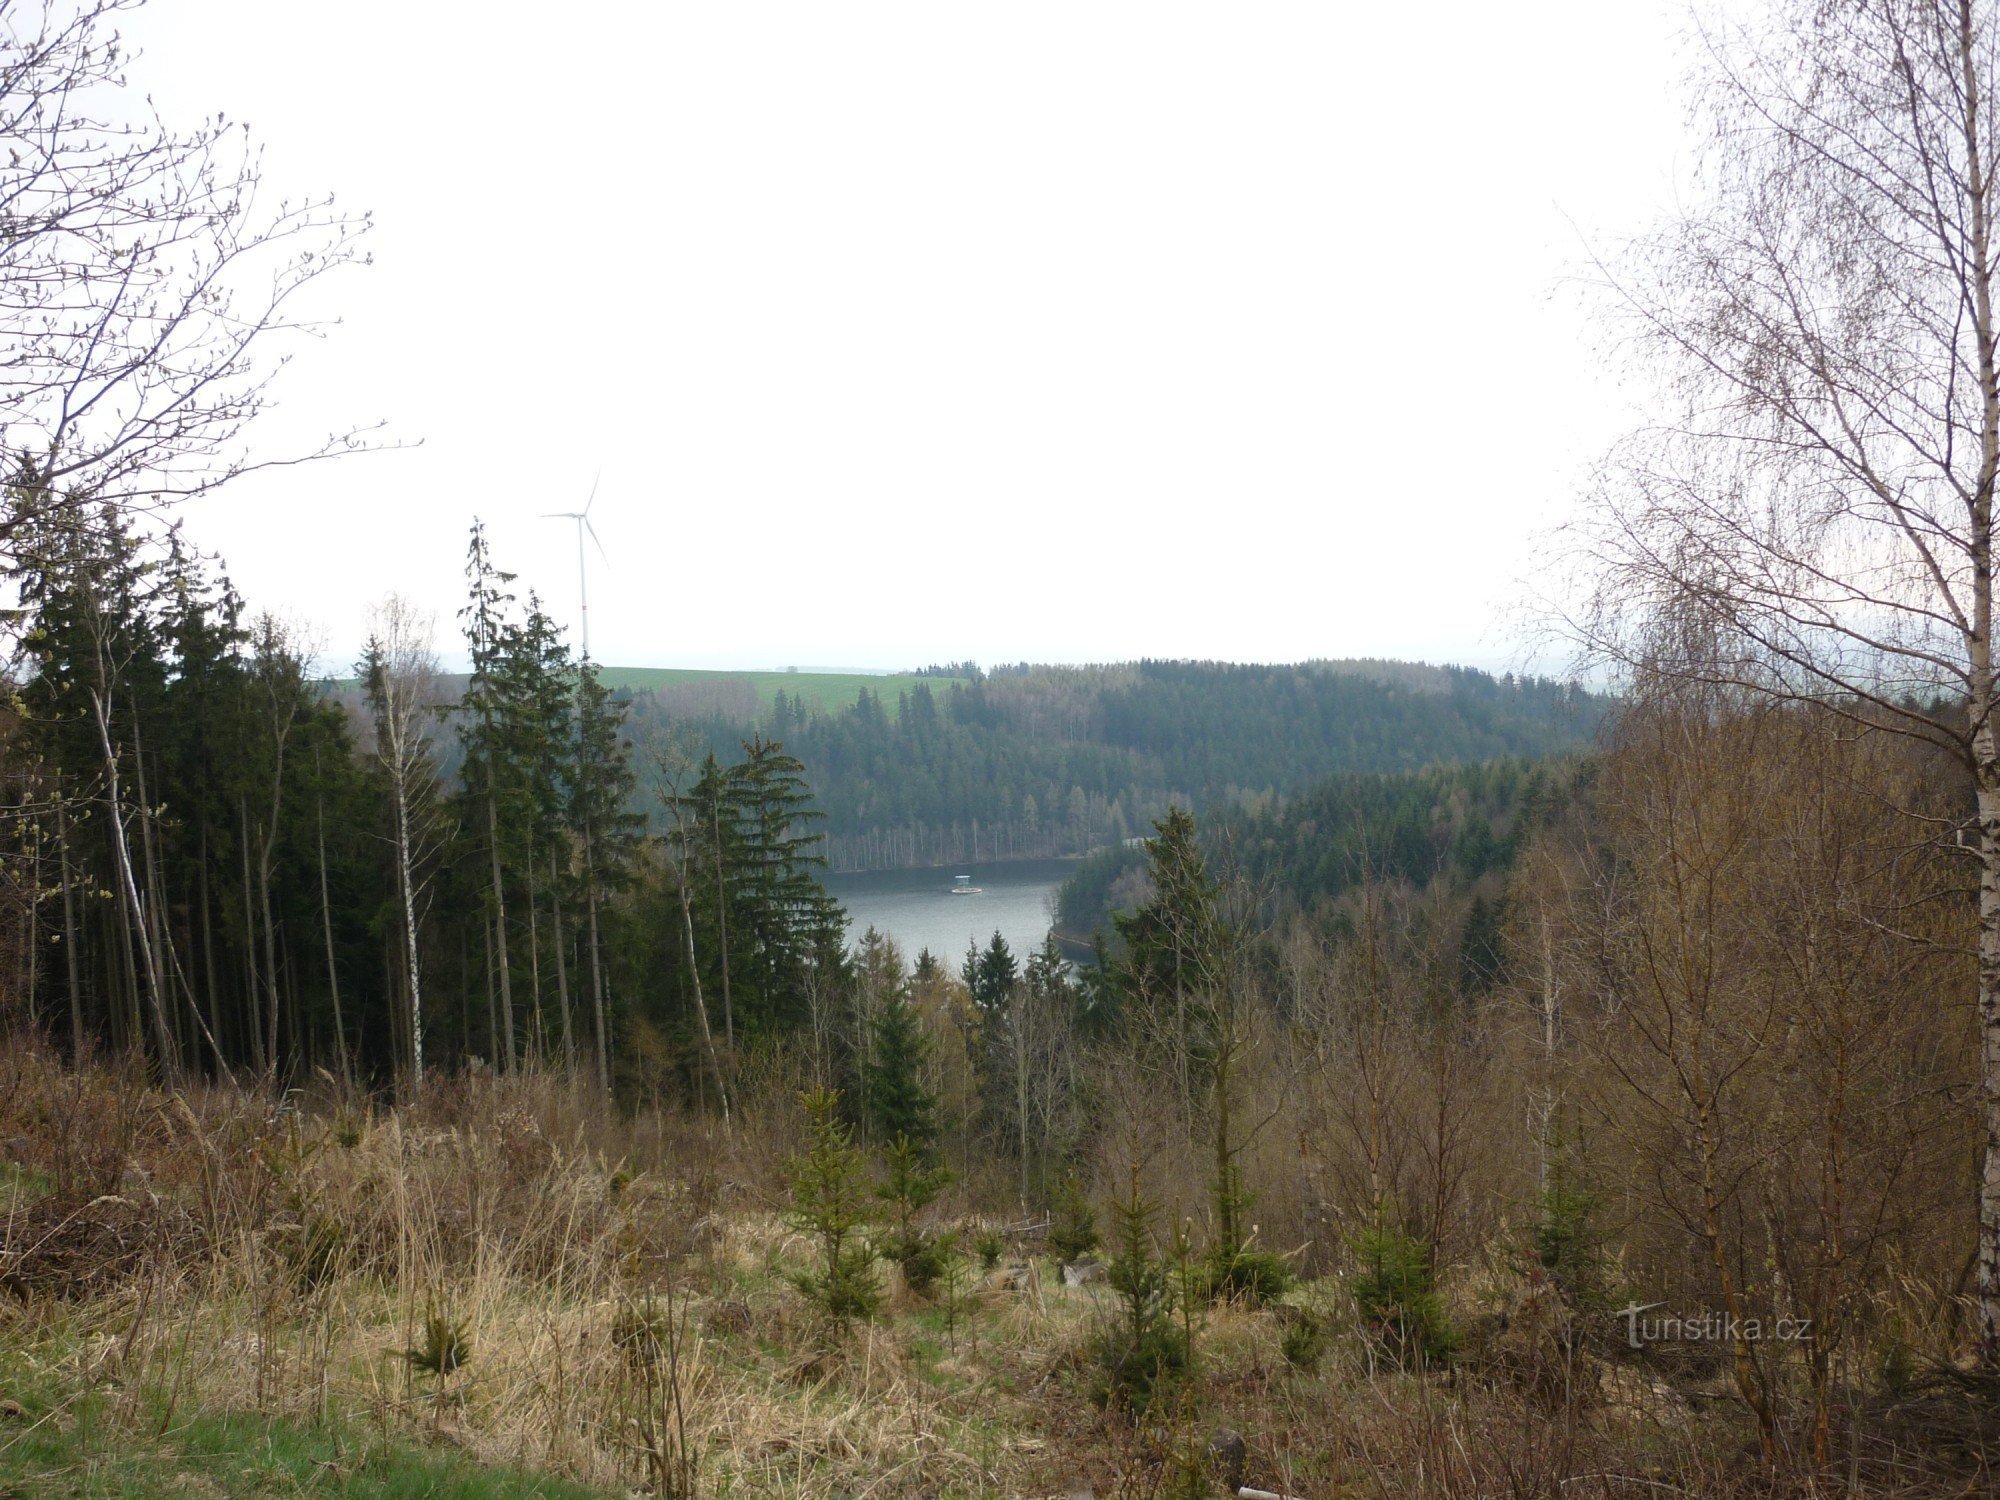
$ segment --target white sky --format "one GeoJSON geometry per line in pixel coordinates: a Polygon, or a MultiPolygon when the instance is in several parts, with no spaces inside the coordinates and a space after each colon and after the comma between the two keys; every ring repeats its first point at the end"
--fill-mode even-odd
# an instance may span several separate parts
{"type": "Polygon", "coordinates": [[[1632,415],[1602,374],[1579,297],[1563,288],[1589,238],[1637,231],[1666,203],[1687,150],[1679,93],[1681,11],[1649,0],[1431,4],[804,0],[535,7],[411,0],[158,0],[126,27],[145,54],[131,74],[172,118],[225,109],[265,141],[271,180],[375,210],[374,267],[338,278],[343,328],[298,356],[262,445],[381,415],[421,449],[254,477],[189,511],[190,534],[223,554],[249,601],[315,621],[335,660],[352,655],[369,600],[398,589],[437,609],[448,650],[469,518],[486,517],[500,561],[575,620],[573,532],[538,512],[575,508],[602,466],[595,520],[611,562],[590,558],[594,654],[619,665],[902,667],[929,661],[1389,655],[1506,664],[1532,536],[1570,504],[1585,464],[1632,415]]]}

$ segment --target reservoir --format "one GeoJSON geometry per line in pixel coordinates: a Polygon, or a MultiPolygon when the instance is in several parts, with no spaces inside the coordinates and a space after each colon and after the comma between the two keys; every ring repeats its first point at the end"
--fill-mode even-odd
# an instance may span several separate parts
{"type": "Polygon", "coordinates": [[[1020,962],[1041,943],[1050,925],[1055,889],[1077,865],[1069,860],[1045,860],[824,876],[826,890],[846,908],[850,921],[847,937],[851,948],[871,925],[897,942],[909,963],[926,947],[956,975],[970,941],[984,946],[998,929],[1020,962]],[[957,875],[969,875],[979,894],[953,895],[948,892],[957,875]]]}

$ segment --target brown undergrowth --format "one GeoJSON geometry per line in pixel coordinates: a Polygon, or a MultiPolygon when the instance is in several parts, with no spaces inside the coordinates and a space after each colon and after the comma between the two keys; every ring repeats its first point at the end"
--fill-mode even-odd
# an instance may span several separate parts
{"type": "MultiPolygon", "coordinates": [[[[24,1426],[64,1422],[92,1401],[109,1413],[109,1432],[164,1430],[181,1412],[245,1412],[306,1424],[349,1423],[622,1494],[1162,1496],[1215,1492],[1222,1467],[1247,1484],[1290,1495],[1565,1496],[1974,1493],[1987,1471],[1984,1430],[1963,1415],[1985,1395],[1913,1381],[1842,1475],[1776,1469],[1756,1457],[1753,1429],[1726,1397],[1514,1327],[1450,1371],[1406,1372],[1385,1364],[1340,1312],[1334,1283],[1311,1284],[1295,1297],[1331,1312],[1335,1336],[1315,1369],[1297,1369],[1282,1353],[1287,1309],[1207,1308],[1198,1315],[1192,1380],[1144,1421],[1093,1404],[1085,1361],[1110,1295],[1102,1286],[1066,1287],[1052,1264],[984,1290],[969,1258],[927,1299],[893,1286],[882,1317],[838,1338],[819,1325],[787,1279],[810,1249],[781,1219],[774,1175],[790,1112],[739,1118],[733,1133],[710,1121],[610,1115],[557,1075],[439,1081],[416,1107],[391,1109],[336,1091],[287,1100],[216,1086],[169,1096],[115,1064],[68,1069],[35,1042],[16,1040],[0,1051],[0,1290],[0,1458],[24,1426]]],[[[1026,1265],[1041,1247],[1015,1238],[1006,1259],[1026,1265]]]]}

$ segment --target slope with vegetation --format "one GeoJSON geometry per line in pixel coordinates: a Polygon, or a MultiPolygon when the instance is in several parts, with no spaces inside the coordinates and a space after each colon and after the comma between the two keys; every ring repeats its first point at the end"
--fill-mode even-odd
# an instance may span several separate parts
{"type": "Polygon", "coordinates": [[[640,745],[675,739],[718,750],[760,733],[781,741],[815,770],[833,865],[848,870],[1079,854],[1145,833],[1174,799],[1205,809],[1258,801],[1334,774],[1415,770],[1432,764],[1542,755],[1577,746],[1593,733],[1603,705],[1589,693],[1554,681],[1401,663],[1319,662],[1283,666],[1144,660],[1117,666],[1003,668],[967,676],[869,681],[837,709],[813,692],[778,688],[767,710],[730,709],[663,692],[635,695],[629,722],[640,745]]]}

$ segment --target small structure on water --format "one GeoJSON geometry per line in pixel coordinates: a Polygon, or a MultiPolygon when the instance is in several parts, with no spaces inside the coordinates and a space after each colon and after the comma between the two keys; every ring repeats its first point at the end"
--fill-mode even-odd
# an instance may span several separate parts
{"type": "Polygon", "coordinates": [[[949,888],[947,893],[956,896],[963,896],[984,894],[982,888],[971,884],[971,875],[957,875],[953,886],[949,888]]]}

